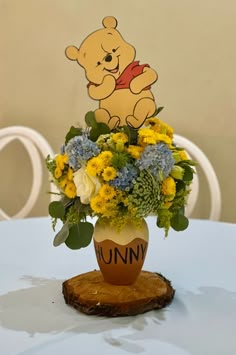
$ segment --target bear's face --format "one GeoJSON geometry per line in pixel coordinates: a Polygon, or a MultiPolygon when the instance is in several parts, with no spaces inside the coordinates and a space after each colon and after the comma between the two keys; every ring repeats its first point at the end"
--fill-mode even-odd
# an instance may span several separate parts
{"type": "Polygon", "coordinates": [[[135,57],[135,51],[134,47],[125,41],[116,29],[117,21],[114,17],[108,16],[103,19],[103,25],[105,28],[97,30],[89,35],[82,43],[79,49],[73,45],[66,48],[66,56],[71,60],[76,60],[85,70],[86,76],[89,81],[95,84],[100,85],[106,75],[111,75],[116,79],[120,76],[127,66],[132,63],[135,57]]]}
{"type": "Polygon", "coordinates": [[[116,29],[108,28],[97,31],[88,36],[81,45],[78,52],[77,59],[78,63],[85,69],[86,76],[89,81],[96,84],[101,84],[105,75],[112,75],[116,80],[128,65],[133,62],[135,55],[135,51],[134,47],[127,43],[116,29]]]}

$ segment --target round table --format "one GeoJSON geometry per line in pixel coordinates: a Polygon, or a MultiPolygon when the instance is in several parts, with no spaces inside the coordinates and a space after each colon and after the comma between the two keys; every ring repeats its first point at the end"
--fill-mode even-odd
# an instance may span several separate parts
{"type": "Polygon", "coordinates": [[[190,220],[189,228],[183,232],[170,231],[168,238],[164,238],[164,232],[155,226],[155,218],[147,218],[150,232],[150,240],[144,270],[161,273],[171,281],[176,293],[173,302],[163,310],[151,311],[134,317],[110,318],[85,315],[65,304],[62,292],[63,281],[83,272],[98,269],[92,244],[85,249],[73,251],[62,245],[56,248],[52,246],[54,234],[49,217],[0,222],[0,351],[1,355],[72,354],[119,354],[136,353],[140,354],[181,355],[191,354],[198,355],[235,355],[236,351],[235,327],[236,323],[236,280],[234,275],[236,268],[236,224],[199,220],[190,220]]]}

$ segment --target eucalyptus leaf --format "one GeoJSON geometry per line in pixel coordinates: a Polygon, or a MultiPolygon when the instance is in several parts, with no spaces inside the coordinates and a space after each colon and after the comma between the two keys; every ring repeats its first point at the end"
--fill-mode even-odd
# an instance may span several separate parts
{"type": "Polygon", "coordinates": [[[173,217],[172,217],[170,221],[171,225],[172,228],[177,231],[182,231],[184,230],[188,227],[189,223],[188,219],[180,212],[181,213],[179,213],[173,217]]]}
{"type": "Polygon", "coordinates": [[[100,123],[97,123],[97,128],[99,132],[99,134],[108,134],[110,133],[110,129],[109,126],[102,122],[98,122],[100,123]]]}
{"type": "Polygon", "coordinates": [[[70,140],[76,136],[80,136],[82,134],[82,130],[81,128],[77,128],[73,126],[72,125],[69,131],[66,136],[65,140],[65,144],[67,144],[69,141],[70,140]]]}
{"type": "Polygon", "coordinates": [[[95,115],[93,111],[90,111],[86,113],[85,117],[85,121],[88,127],[91,127],[96,129],[98,124],[96,121],[95,115]]]}
{"type": "Polygon", "coordinates": [[[53,244],[55,247],[60,245],[65,242],[69,234],[69,228],[67,223],[65,223],[61,229],[56,235],[54,239],[53,244]]]}
{"type": "Polygon", "coordinates": [[[106,134],[110,133],[110,128],[104,123],[100,123],[102,122],[98,123],[97,122],[97,126],[96,128],[92,128],[90,132],[90,138],[92,141],[96,141],[100,135],[106,134]]]}
{"type": "Polygon", "coordinates": [[[62,202],[60,201],[54,201],[50,203],[48,209],[50,216],[54,218],[58,218],[62,219],[64,217],[65,213],[65,208],[62,202]]]}
{"type": "Polygon", "coordinates": [[[81,236],[82,236],[80,245],[82,246],[80,247],[87,247],[90,243],[92,239],[94,228],[92,223],[86,222],[80,222],[79,225],[79,231],[81,236]]]}
{"type": "Polygon", "coordinates": [[[184,170],[183,180],[186,181],[192,181],[193,177],[193,172],[192,168],[186,165],[184,166],[185,172],[184,170]]]}
{"type": "Polygon", "coordinates": [[[69,235],[65,242],[65,243],[69,248],[74,250],[86,247],[90,244],[92,237],[94,228],[92,224],[88,222],[80,222],[77,224],[75,224],[69,227],[69,235]]]}

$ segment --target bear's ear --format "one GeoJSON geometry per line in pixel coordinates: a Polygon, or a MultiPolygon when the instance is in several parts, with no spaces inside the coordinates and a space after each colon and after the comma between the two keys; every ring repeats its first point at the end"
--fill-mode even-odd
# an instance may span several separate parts
{"type": "Polygon", "coordinates": [[[102,22],[104,27],[107,28],[114,28],[114,29],[116,28],[118,23],[115,17],[109,16],[107,17],[105,17],[102,22]]]}
{"type": "Polygon", "coordinates": [[[79,53],[79,49],[77,47],[73,46],[70,46],[66,48],[65,53],[67,58],[74,61],[77,60],[79,53]]]}

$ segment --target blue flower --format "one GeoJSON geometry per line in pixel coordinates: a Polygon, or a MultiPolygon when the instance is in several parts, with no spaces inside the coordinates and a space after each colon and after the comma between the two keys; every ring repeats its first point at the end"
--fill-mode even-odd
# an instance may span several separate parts
{"type": "Polygon", "coordinates": [[[110,181],[109,183],[110,185],[119,189],[123,191],[127,191],[132,187],[135,182],[135,180],[138,175],[138,169],[131,164],[128,164],[124,167],[123,167],[118,171],[117,176],[115,179],[110,181]]]}
{"type": "Polygon", "coordinates": [[[83,164],[84,163],[92,157],[97,156],[100,152],[100,150],[96,144],[90,140],[88,138],[85,134],[80,136],[75,136],[74,138],[70,139],[66,146],[65,147],[65,152],[68,156],[69,160],[69,164],[74,170],[78,170],[83,164]]]}
{"type": "Polygon", "coordinates": [[[147,170],[159,180],[166,178],[169,174],[175,162],[171,151],[165,143],[161,142],[155,145],[150,145],[145,148],[140,158],[136,162],[137,167],[141,170],[147,170]]]}

